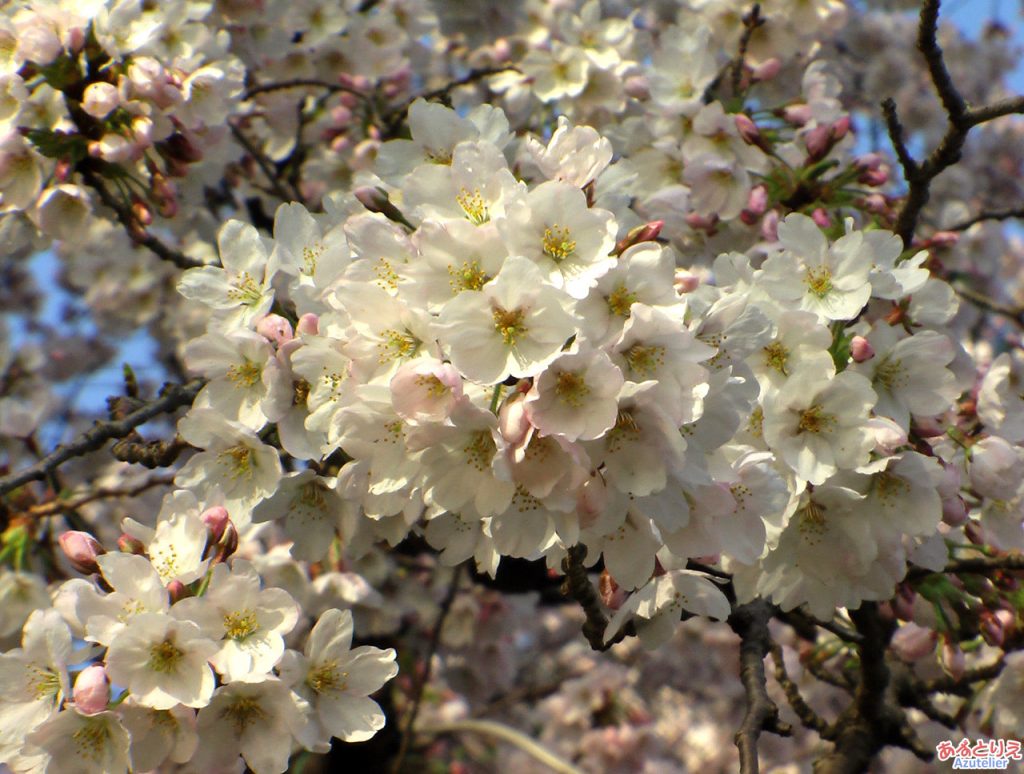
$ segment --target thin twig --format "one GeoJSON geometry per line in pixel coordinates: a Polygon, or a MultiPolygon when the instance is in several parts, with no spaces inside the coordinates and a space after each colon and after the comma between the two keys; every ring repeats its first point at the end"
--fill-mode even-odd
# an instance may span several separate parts
{"type": "Polygon", "coordinates": [[[235,123],[229,122],[229,128],[235,138],[256,162],[266,177],[275,195],[284,202],[296,201],[301,202],[302,198],[297,191],[289,192],[284,186],[275,170],[261,152],[245,135],[235,123]]]}
{"type": "Polygon", "coordinates": [[[772,605],[764,600],[757,599],[734,609],[728,620],[729,625],[740,637],[740,677],[745,689],[747,706],[741,726],[735,735],[735,743],[740,753],[740,765],[742,774],[759,774],[759,762],[757,748],[758,740],[763,730],[769,730],[781,735],[790,735],[793,728],[780,720],[778,709],[767,693],[764,659],[770,648],[771,639],[768,624],[773,612],[772,605]]]}
{"type": "Polygon", "coordinates": [[[540,745],[534,740],[520,731],[504,724],[491,720],[465,720],[434,724],[417,728],[417,734],[436,736],[437,735],[465,732],[476,733],[495,737],[515,746],[558,774],[583,774],[582,770],[540,745]]]}
{"type": "Polygon", "coordinates": [[[425,688],[431,677],[433,659],[439,647],[443,626],[457,594],[463,565],[458,565],[454,568],[445,598],[441,603],[437,619],[432,630],[425,659],[425,664],[419,680],[416,683],[413,694],[412,703],[407,715],[401,735],[401,742],[391,770],[392,774],[400,774],[415,732],[414,726],[421,704],[425,688]]]}
{"type": "Polygon", "coordinates": [[[0,478],[0,496],[32,481],[44,479],[65,462],[71,459],[99,449],[109,440],[127,436],[137,427],[159,415],[173,411],[192,402],[205,383],[204,379],[196,379],[184,385],[167,385],[160,397],[129,413],[121,419],[98,422],[73,442],[61,445],[34,465],[19,472],[0,478]]]}
{"type": "Polygon", "coordinates": [[[593,650],[604,651],[623,639],[629,632],[625,626],[612,638],[606,643],[603,638],[609,622],[603,611],[603,607],[589,578],[583,562],[587,550],[585,546],[577,545],[570,548],[561,565],[566,577],[562,589],[563,594],[577,600],[586,616],[586,620],[582,628],[582,632],[593,650]]]}
{"type": "Polygon", "coordinates": [[[800,692],[798,687],[786,670],[782,648],[776,642],[770,642],[769,647],[775,666],[774,675],[785,693],[788,703],[805,727],[816,730],[819,734],[824,733],[828,725],[806,702],[800,692]]]}
{"type": "Polygon", "coordinates": [[[260,94],[296,88],[320,88],[332,93],[338,92],[352,95],[364,101],[368,99],[367,95],[355,89],[339,84],[308,78],[298,78],[288,80],[256,85],[247,90],[243,97],[245,101],[260,94]]]}
{"type": "MultiPolygon", "coordinates": [[[[1002,556],[992,557],[979,557],[954,560],[947,564],[941,572],[946,573],[967,573],[988,574],[992,572],[1001,570],[1014,571],[1024,570],[1024,554],[1018,553],[1011,553],[1002,556]]],[[[934,574],[931,570],[919,567],[913,567],[906,576],[908,580],[916,580],[934,574]]]]}
{"type": "Polygon", "coordinates": [[[38,518],[76,510],[82,506],[92,502],[104,499],[125,498],[134,497],[152,488],[159,486],[170,485],[173,481],[173,476],[154,476],[132,487],[126,489],[110,488],[99,488],[93,491],[63,499],[59,498],[29,508],[26,513],[31,517],[38,518]]]}
{"type": "Polygon", "coordinates": [[[940,0],[924,0],[921,8],[918,32],[917,46],[926,62],[932,82],[947,114],[948,126],[940,142],[922,162],[915,161],[907,148],[894,103],[891,99],[884,100],[882,106],[890,138],[902,165],[908,188],[907,195],[896,219],[894,230],[901,238],[906,248],[911,246],[919,217],[930,196],[930,186],[933,179],[960,160],[963,147],[970,129],[993,119],[1024,111],[1024,95],[1000,100],[986,106],[970,107],[957,89],[947,68],[937,35],[940,0]]]}
{"type": "Polygon", "coordinates": [[[991,664],[964,671],[963,675],[958,678],[947,676],[936,678],[925,683],[925,690],[930,693],[935,692],[952,693],[956,694],[964,692],[973,683],[992,679],[998,676],[1005,667],[1005,662],[1001,657],[999,660],[991,664]]]}
{"type": "Polygon", "coordinates": [[[978,223],[991,220],[994,221],[1001,221],[1011,219],[1024,218],[1024,208],[1012,208],[1012,209],[989,211],[983,211],[974,216],[958,222],[951,226],[942,230],[949,231],[964,231],[978,223]]]}
{"type": "Polygon", "coordinates": [[[111,209],[125,228],[133,241],[147,248],[160,258],[182,269],[196,268],[205,265],[202,261],[192,258],[172,248],[148,231],[133,215],[130,208],[126,206],[108,189],[101,176],[84,164],[78,169],[84,181],[96,191],[104,205],[111,209]]]}

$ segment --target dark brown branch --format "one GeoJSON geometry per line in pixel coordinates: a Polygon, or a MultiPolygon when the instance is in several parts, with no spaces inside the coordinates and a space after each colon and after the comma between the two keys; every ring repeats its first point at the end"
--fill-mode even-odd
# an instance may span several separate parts
{"type": "Polygon", "coordinates": [[[947,675],[925,682],[925,690],[930,693],[935,692],[958,694],[963,694],[970,691],[972,683],[993,679],[1001,673],[1005,666],[1005,662],[1001,659],[991,664],[965,671],[963,675],[957,679],[947,675]]]}
{"type": "Polygon", "coordinates": [[[994,221],[1001,221],[1011,219],[1024,218],[1024,208],[1011,209],[992,211],[983,211],[974,216],[958,222],[944,230],[949,231],[964,231],[978,223],[991,220],[994,221]]]}
{"type": "Polygon", "coordinates": [[[147,248],[161,259],[169,262],[182,269],[196,268],[205,265],[202,261],[192,258],[172,248],[148,231],[133,215],[130,208],[120,201],[108,188],[99,174],[84,164],[79,166],[79,171],[85,183],[95,190],[103,204],[112,210],[125,228],[133,241],[147,248]]]}
{"type": "Polygon", "coordinates": [[[102,487],[95,490],[67,498],[59,498],[28,508],[27,515],[36,518],[74,511],[84,505],[100,500],[136,497],[140,494],[154,487],[170,485],[173,481],[173,476],[154,476],[136,485],[123,489],[107,487],[102,487]]]}
{"type": "Polygon", "coordinates": [[[433,659],[439,647],[442,630],[455,598],[457,595],[462,573],[462,564],[454,568],[446,595],[441,603],[437,618],[431,633],[422,673],[415,686],[411,705],[404,722],[399,748],[391,769],[392,774],[400,774],[414,735],[414,726],[421,704],[425,688],[430,679],[433,659]]]}
{"type": "Polygon", "coordinates": [[[756,599],[734,609],[728,620],[729,625],[740,638],[740,677],[745,689],[747,706],[741,726],[735,735],[735,744],[739,750],[741,774],[759,774],[759,763],[757,749],[758,740],[763,729],[782,735],[791,735],[791,727],[779,719],[778,709],[767,693],[764,659],[770,649],[771,641],[768,623],[773,614],[773,606],[765,600],[756,599]]]}
{"type": "MultiPolygon", "coordinates": [[[[955,560],[946,565],[942,572],[947,573],[971,573],[986,574],[1000,570],[1015,571],[1024,570],[1024,554],[1016,553],[1012,553],[1001,556],[993,557],[979,557],[955,560]]],[[[917,580],[935,574],[930,570],[919,567],[914,567],[907,573],[907,580],[917,580]]]]}
{"type": "Polygon", "coordinates": [[[166,385],[160,397],[116,420],[96,422],[93,427],[71,443],[59,446],[34,465],[19,472],[0,478],[0,496],[32,481],[44,479],[61,465],[69,460],[99,449],[109,440],[122,438],[129,435],[135,428],[160,415],[190,404],[205,383],[204,379],[196,379],[184,385],[166,385]]]}
{"type": "Polygon", "coordinates": [[[823,734],[829,726],[806,702],[800,692],[798,687],[786,671],[782,648],[777,643],[771,642],[769,647],[775,666],[774,674],[784,692],[790,706],[805,727],[816,730],[819,734],[823,734]]]}
{"type": "Polygon", "coordinates": [[[367,100],[368,96],[362,92],[345,86],[315,79],[305,78],[297,78],[288,80],[256,85],[252,87],[244,94],[243,99],[248,100],[260,94],[296,88],[319,88],[331,93],[339,92],[349,94],[363,100],[367,100]]]}
{"type": "Polygon", "coordinates": [[[940,142],[922,162],[915,161],[907,148],[894,103],[890,98],[881,103],[890,138],[902,166],[908,187],[907,195],[897,217],[894,230],[901,238],[906,248],[911,246],[919,217],[929,199],[932,180],[960,160],[964,143],[971,128],[999,117],[1024,111],[1024,96],[1009,98],[982,107],[969,107],[953,82],[937,39],[937,31],[940,0],[924,0],[920,13],[917,46],[927,64],[931,79],[947,114],[948,126],[940,142]]]}
{"type": "Polygon", "coordinates": [[[748,13],[744,15],[742,20],[744,28],[739,41],[738,53],[732,63],[731,78],[731,87],[733,97],[740,94],[744,66],[749,44],[755,30],[764,24],[765,20],[760,14],[761,8],[759,3],[754,3],[748,13]]]}
{"type": "Polygon", "coordinates": [[[263,172],[267,179],[275,195],[284,202],[297,201],[301,203],[302,199],[297,190],[290,192],[285,188],[276,171],[260,150],[250,141],[235,123],[229,122],[229,127],[232,134],[254,160],[263,172]]]}
{"type": "Polygon", "coordinates": [[[623,639],[630,633],[630,627],[624,626],[609,642],[605,643],[604,636],[609,621],[604,613],[602,604],[588,576],[583,561],[586,555],[586,548],[581,545],[570,547],[562,563],[562,569],[566,576],[562,588],[562,593],[578,601],[586,616],[586,620],[582,628],[582,632],[592,648],[597,651],[604,651],[623,639]]]}

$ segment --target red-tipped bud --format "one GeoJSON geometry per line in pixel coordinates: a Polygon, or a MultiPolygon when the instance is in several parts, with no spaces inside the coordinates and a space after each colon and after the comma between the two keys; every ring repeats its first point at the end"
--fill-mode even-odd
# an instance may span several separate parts
{"type": "Polygon", "coordinates": [[[776,57],[771,57],[762,63],[752,68],[751,73],[752,79],[758,81],[764,81],[773,79],[780,72],[782,64],[780,59],[776,57]]]}
{"type": "Polygon", "coordinates": [[[605,569],[601,574],[599,580],[599,591],[601,599],[604,605],[610,609],[617,610],[625,600],[627,596],[625,592],[605,569]]]}
{"type": "Polygon", "coordinates": [[[938,637],[934,631],[911,622],[908,622],[897,629],[893,635],[891,642],[892,648],[899,657],[905,661],[914,661],[926,657],[934,652],[938,637]]]}
{"type": "Polygon", "coordinates": [[[694,212],[692,212],[685,217],[685,221],[693,230],[702,230],[709,234],[715,233],[718,220],[718,216],[714,214],[707,216],[694,212]]]}
{"type": "Polygon", "coordinates": [[[74,171],[74,164],[70,161],[66,159],[61,159],[55,164],[54,175],[56,182],[61,183],[65,183],[69,181],[74,171]]]}
{"type": "Polygon", "coordinates": [[[960,234],[952,231],[940,231],[935,233],[928,239],[928,246],[932,247],[947,248],[954,246],[960,241],[960,234]]]}
{"type": "Polygon", "coordinates": [[[107,552],[91,534],[80,531],[66,531],[59,538],[59,543],[70,564],[78,571],[84,574],[91,574],[100,571],[95,558],[107,552]]]}
{"type": "Polygon", "coordinates": [[[755,145],[760,145],[762,139],[760,131],[756,124],[749,116],[744,113],[739,113],[734,116],[735,124],[741,136],[748,144],[755,145]]]}
{"type": "Polygon", "coordinates": [[[197,146],[184,134],[176,132],[162,142],[162,146],[169,157],[177,161],[187,164],[195,163],[202,160],[203,156],[201,149],[197,146]]]}
{"type": "Polygon", "coordinates": [[[782,109],[782,118],[789,123],[798,126],[803,126],[811,119],[812,115],[810,105],[802,104],[791,105],[782,109]]]}
{"type": "Polygon", "coordinates": [[[289,321],[277,314],[267,314],[260,319],[256,325],[256,332],[265,338],[279,346],[290,340],[294,337],[294,331],[289,321]]]}
{"type": "Polygon", "coordinates": [[[656,240],[664,224],[662,220],[656,220],[636,227],[632,229],[620,240],[616,244],[612,254],[620,255],[629,248],[637,244],[656,240]]]}
{"type": "Polygon", "coordinates": [[[237,550],[239,539],[238,533],[233,523],[229,522],[226,527],[219,545],[215,560],[216,563],[225,562],[237,550]]]}
{"type": "Polygon", "coordinates": [[[169,582],[166,587],[169,599],[172,605],[181,600],[192,595],[187,586],[179,580],[176,579],[169,582]]]}
{"type": "Polygon", "coordinates": [[[144,555],[146,551],[145,545],[138,539],[124,532],[118,539],[117,543],[118,547],[121,552],[139,555],[144,555]]]}
{"type": "Polygon", "coordinates": [[[698,288],[700,284],[700,277],[684,269],[676,269],[674,276],[674,288],[678,294],[683,294],[692,292],[698,288]]]}
{"type": "Polygon", "coordinates": [[[75,709],[79,712],[86,715],[92,715],[106,710],[110,699],[110,682],[104,666],[100,664],[93,664],[81,671],[75,680],[73,692],[73,698],[75,709]]]}
{"type": "Polygon", "coordinates": [[[311,313],[306,313],[299,318],[296,328],[296,332],[300,334],[307,334],[314,335],[318,333],[318,315],[311,313]]]}
{"type": "Polygon", "coordinates": [[[850,342],[850,353],[853,360],[858,363],[862,363],[874,357],[875,353],[869,341],[864,336],[855,335],[850,342]]]}
{"type": "Polygon", "coordinates": [[[134,218],[137,222],[144,226],[148,226],[152,224],[153,220],[153,214],[151,209],[147,203],[136,197],[132,200],[131,211],[134,218]]]}
{"type": "Polygon", "coordinates": [[[220,505],[211,507],[203,511],[200,517],[207,527],[209,531],[211,541],[215,543],[220,541],[224,533],[227,526],[231,523],[227,509],[220,505]]]}
{"type": "Polygon", "coordinates": [[[825,229],[831,225],[831,220],[828,212],[823,208],[819,207],[812,212],[811,217],[818,226],[825,229]]]}
{"type": "Polygon", "coordinates": [[[966,667],[966,660],[963,652],[958,644],[946,639],[943,643],[941,651],[940,662],[944,671],[956,680],[959,680],[964,674],[966,667]]]}

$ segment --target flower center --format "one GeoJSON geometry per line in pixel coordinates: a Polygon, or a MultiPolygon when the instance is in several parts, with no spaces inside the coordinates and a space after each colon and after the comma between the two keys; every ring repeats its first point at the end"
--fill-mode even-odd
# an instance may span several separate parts
{"type": "Polygon", "coordinates": [[[467,219],[476,225],[482,225],[490,220],[489,211],[479,189],[475,189],[471,194],[466,188],[462,188],[460,193],[456,197],[457,202],[466,215],[467,219]]]}
{"type": "Polygon", "coordinates": [[[160,642],[151,646],[149,650],[150,656],[147,666],[150,670],[163,674],[169,674],[175,672],[179,663],[184,656],[184,652],[178,648],[173,640],[169,637],[160,642]]]}
{"type": "Polygon", "coordinates": [[[747,431],[756,438],[761,438],[763,433],[763,408],[760,406],[756,406],[751,413],[747,423],[747,431]]]}
{"type": "Polygon", "coordinates": [[[590,391],[583,376],[575,372],[561,372],[556,376],[555,392],[562,402],[574,408],[579,408],[590,391]]]}
{"type": "Polygon", "coordinates": [[[620,317],[627,318],[630,313],[631,304],[638,302],[638,297],[636,293],[629,291],[623,283],[620,283],[607,298],[607,304],[611,313],[620,317]]]}
{"type": "Polygon", "coordinates": [[[328,692],[344,691],[347,687],[348,672],[338,672],[336,659],[320,663],[316,668],[310,670],[306,679],[306,684],[317,694],[328,692]]]}
{"type": "Polygon", "coordinates": [[[92,761],[99,761],[103,756],[103,752],[110,740],[110,731],[105,721],[88,718],[84,725],[74,731],[72,737],[80,755],[92,761]]]}
{"type": "Polygon", "coordinates": [[[260,705],[257,699],[250,697],[242,696],[235,699],[221,711],[221,717],[228,719],[234,728],[236,735],[241,735],[247,727],[260,720],[266,718],[266,712],[260,705]]]}
{"type": "Polygon", "coordinates": [[[650,376],[664,363],[664,347],[658,346],[647,346],[636,343],[625,352],[625,358],[633,372],[641,376],[650,376]]]}
{"type": "Polygon", "coordinates": [[[466,445],[462,449],[467,463],[478,471],[484,471],[489,465],[494,455],[495,448],[493,439],[488,431],[482,430],[474,433],[466,445]]]}
{"type": "Polygon", "coordinates": [[[293,382],[293,398],[292,405],[296,405],[301,406],[306,404],[310,392],[311,386],[308,381],[302,379],[293,382]]]}
{"type": "Polygon", "coordinates": [[[576,249],[576,241],[571,239],[570,229],[557,225],[545,228],[542,239],[543,252],[553,259],[557,263],[563,261],[574,254],[576,249]]]}
{"type": "Polygon", "coordinates": [[[304,246],[302,249],[302,254],[303,266],[300,272],[310,277],[315,273],[318,261],[324,250],[323,244],[318,243],[312,246],[304,246]]]}
{"type": "Polygon", "coordinates": [[[830,414],[824,413],[820,406],[814,405],[800,413],[798,428],[798,432],[807,432],[816,434],[829,431],[835,423],[835,417],[830,414]]]}
{"type": "Polygon", "coordinates": [[[495,329],[501,336],[506,345],[513,346],[519,337],[526,333],[527,328],[524,323],[525,311],[521,308],[510,310],[495,306],[492,312],[495,329]]]}
{"type": "Polygon", "coordinates": [[[881,384],[885,389],[890,391],[894,388],[902,387],[906,380],[906,376],[902,368],[901,360],[885,357],[876,367],[873,378],[873,382],[877,384],[881,384]]]}
{"type": "Polygon", "coordinates": [[[821,299],[828,295],[833,289],[831,270],[825,266],[814,268],[807,268],[805,276],[805,283],[812,294],[821,299]]]}
{"type": "Polygon", "coordinates": [[[256,306],[260,301],[262,296],[261,291],[254,278],[248,272],[244,272],[235,279],[227,293],[228,298],[248,306],[256,306]]]}
{"type": "Polygon", "coordinates": [[[252,361],[245,359],[241,365],[234,365],[230,366],[227,372],[227,378],[235,384],[244,388],[250,388],[260,381],[262,376],[262,367],[258,364],[252,361]]]}
{"type": "Polygon", "coordinates": [[[447,266],[450,287],[455,294],[465,290],[480,290],[491,278],[481,270],[477,260],[462,263],[461,269],[457,269],[451,265],[447,266]]]}
{"type": "Polygon", "coordinates": [[[440,398],[447,394],[449,389],[437,376],[431,374],[427,375],[420,375],[416,377],[415,384],[419,387],[423,388],[430,397],[435,398],[440,398]]]}
{"type": "Polygon", "coordinates": [[[226,464],[232,478],[251,478],[253,474],[255,465],[255,454],[253,450],[245,445],[239,445],[223,450],[218,454],[218,458],[226,464]]]}
{"type": "Polygon", "coordinates": [[[409,358],[415,354],[420,345],[420,341],[407,331],[399,331],[392,329],[385,329],[381,334],[384,340],[377,344],[380,351],[379,362],[384,364],[393,360],[409,358]]]}
{"type": "Polygon", "coordinates": [[[51,698],[55,698],[60,689],[60,680],[58,675],[51,670],[42,668],[36,665],[32,665],[28,668],[32,673],[31,684],[35,699],[38,701],[51,698]]]}
{"type": "Polygon", "coordinates": [[[227,613],[224,617],[223,622],[225,633],[225,637],[235,640],[241,640],[252,634],[258,628],[255,613],[250,609],[246,609],[227,613]]]}
{"type": "Polygon", "coordinates": [[[781,342],[775,341],[763,348],[766,365],[784,375],[788,375],[787,370],[787,366],[789,351],[781,342]]]}

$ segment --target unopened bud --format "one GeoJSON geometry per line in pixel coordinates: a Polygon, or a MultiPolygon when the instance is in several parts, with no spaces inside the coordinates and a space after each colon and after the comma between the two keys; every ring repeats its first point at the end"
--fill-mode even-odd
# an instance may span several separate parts
{"type": "Polygon", "coordinates": [[[942,500],[942,522],[950,526],[955,527],[964,524],[968,517],[968,509],[964,500],[960,496],[957,496],[942,500]]]}
{"type": "Polygon", "coordinates": [[[110,699],[110,682],[104,666],[100,664],[94,664],[87,667],[80,672],[75,681],[73,691],[73,699],[75,708],[80,714],[91,715],[106,710],[110,699]]]}
{"type": "Polygon", "coordinates": [[[647,77],[642,75],[636,75],[625,78],[624,86],[624,90],[627,96],[637,99],[644,100],[650,96],[649,81],[647,77]]]}
{"type": "Polygon", "coordinates": [[[171,158],[175,160],[186,164],[195,163],[202,160],[203,154],[201,150],[185,135],[179,132],[176,132],[163,141],[162,146],[167,155],[171,158]]]}
{"type": "Polygon", "coordinates": [[[602,572],[599,579],[599,592],[603,604],[610,609],[617,610],[625,600],[627,595],[605,568],[602,572]]]}
{"type": "Polygon", "coordinates": [[[215,563],[225,562],[237,549],[239,540],[239,536],[234,524],[229,522],[226,527],[222,538],[220,542],[220,547],[216,554],[215,563]]]}
{"type": "Polygon", "coordinates": [[[778,57],[771,57],[762,63],[752,68],[751,75],[754,80],[761,81],[772,80],[780,71],[782,66],[781,61],[778,57]]]}
{"type": "Polygon", "coordinates": [[[172,605],[184,598],[191,596],[191,593],[186,585],[179,580],[176,579],[169,582],[166,587],[169,599],[172,605]]]}
{"type": "Polygon", "coordinates": [[[966,668],[966,660],[963,652],[958,644],[946,639],[942,646],[940,662],[943,670],[957,681],[963,676],[966,668]]]}
{"type": "Polygon", "coordinates": [[[855,335],[850,342],[850,354],[855,363],[862,363],[874,357],[875,353],[869,341],[864,337],[859,335],[855,335]]]}
{"type": "Polygon", "coordinates": [[[821,228],[826,228],[830,226],[831,222],[828,212],[823,208],[819,207],[814,210],[811,215],[812,220],[821,228]]]}
{"type": "Polygon", "coordinates": [[[884,168],[879,169],[864,171],[858,178],[858,182],[868,186],[875,187],[885,184],[889,178],[888,170],[884,168]]]}
{"type": "Polygon", "coordinates": [[[911,622],[908,622],[898,628],[892,636],[891,644],[894,651],[902,660],[910,662],[923,658],[934,652],[938,637],[934,631],[911,622]]]}
{"type": "Polygon", "coordinates": [[[656,240],[664,224],[662,220],[656,220],[636,227],[632,229],[620,240],[616,244],[612,254],[620,255],[629,248],[637,244],[656,240]]]}
{"type": "Polygon", "coordinates": [[[67,183],[71,178],[74,171],[74,164],[70,161],[66,159],[61,159],[56,162],[54,169],[54,178],[57,183],[67,183]]]}
{"type": "Polygon", "coordinates": [[[276,314],[267,314],[259,320],[256,326],[256,332],[265,338],[279,346],[292,339],[294,336],[293,328],[288,320],[276,314]]]}
{"type": "Polygon", "coordinates": [[[67,531],[60,535],[59,543],[70,564],[78,571],[84,574],[91,574],[100,571],[95,558],[107,552],[100,543],[90,534],[80,531],[67,531]]]}
{"type": "Polygon", "coordinates": [[[700,284],[700,277],[684,269],[676,269],[674,276],[674,288],[678,294],[683,294],[692,292],[698,288],[700,284]]]}
{"type": "Polygon", "coordinates": [[[702,230],[709,234],[713,234],[716,230],[718,220],[718,216],[714,214],[707,216],[696,212],[692,212],[685,216],[685,221],[693,230],[702,230]]]}
{"type": "Polygon", "coordinates": [[[994,647],[1001,647],[1005,638],[1005,631],[1001,622],[991,611],[983,610],[980,615],[980,632],[986,643],[994,647]]]}
{"type": "Polygon", "coordinates": [[[311,313],[306,313],[299,318],[296,327],[296,333],[301,334],[317,335],[318,331],[318,315],[311,313]]]}
{"type": "Polygon", "coordinates": [[[768,197],[767,188],[762,185],[758,185],[752,188],[748,196],[748,202],[746,207],[740,214],[741,220],[748,225],[753,225],[767,209],[768,203],[768,197]]]}
{"type": "Polygon", "coordinates": [[[741,136],[748,144],[755,145],[760,145],[761,141],[761,134],[759,129],[755,123],[749,116],[744,113],[739,113],[734,116],[735,124],[741,136]]]}
{"type": "Polygon", "coordinates": [[[210,536],[210,540],[215,543],[219,542],[224,534],[226,528],[230,522],[230,518],[227,509],[220,505],[211,507],[203,511],[200,517],[209,530],[210,536]]]}
{"type": "Polygon", "coordinates": [[[827,125],[820,125],[813,128],[804,135],[804,140],[810,161],[817,161],[823,159],[831,149],[833,144],[833,140],[831,132],[831,127],[827,125]]]}
{"type": "Polygon", "coordinates": [[[812,115],[810,105],[802,104],[788,106],[782,109],[782,118],[789,123],[798,126],[803,126],[811,119],[812,115]]]}
{"type": "Polygon", "coordinates": [[[146,551],[145,545],[138,539],[124,532],[118,539],[117,543],[118,547],[121,552],[139,555],[144,555],[146,551]]]}
{"type": "Polygon", "coordinates": [[[390,204],[387,194],[378,188],[371,186],[364,186],[355,189],[353,193],[355,197],[367,210],[378,213],[382,212],[384,208],[390,204]]]}
{"type": "Polygon", "coordinates": [[[151,209],[147,203],[136,197],[132,200],[131,211],[133,216],[136,221],[144,226],[148,226],[152,224],[153,220],[153,214],[151,209]]]}
{"type": "Polygon", "coordinates": [[[112,84],[104,82],[98,82],[88,85],[84,91],[82,102],[82,108],[88,115],[100,120],[104,119],[119,105],[120,99],[117,88],[112,84]]]}
{"type": "Polygon", "coordinates": [[[933,247],[948,248],[956,245],[960,239],[960,234],[952,231],[940,231],[935,233],[928,239],[928,246],[933,247]]]}
{"type": "Polygon", "coordinates": [[[761,234],[763,239],[769,243],[775,243],[779,241],[778,234],[779,213],[775,210],[771,210],[765,214],[761,222],[761,234]]]}

